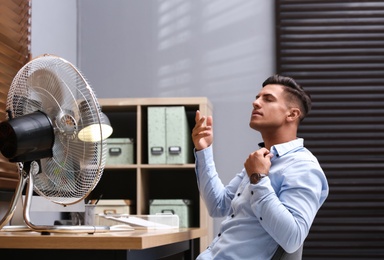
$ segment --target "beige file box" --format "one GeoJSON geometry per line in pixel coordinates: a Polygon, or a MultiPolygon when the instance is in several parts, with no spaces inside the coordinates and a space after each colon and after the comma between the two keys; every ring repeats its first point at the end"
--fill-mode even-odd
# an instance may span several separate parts
{"type": "Polygon", "coordinates": [[[86,204],[85,207],[85,224],[88,225],[100,225],[98,215],[101,214],[108,215],[125,214],[129,215],[130,213],[131,200],[110,200],[106,199],[108,200],[101,200],[97,202],[98,201],[92,199],[91,204],[86,204]]]}
{"type": "Polygon", "coordinates": [[[191,140],[190,131],[184,106],[169,106],[165,107],[148,107],[148,144],[149,164],[185,164],[191,162],[192,153],[191,148],[191,140]]]}

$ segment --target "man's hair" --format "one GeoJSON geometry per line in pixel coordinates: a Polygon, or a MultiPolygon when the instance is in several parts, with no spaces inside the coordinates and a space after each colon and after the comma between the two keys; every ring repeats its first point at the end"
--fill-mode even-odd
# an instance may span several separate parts
{"type": "Polygon", "coordinates": [[[284,90],[287,92],[288,96],[292,101],[296,101],[299,105],[299,110],[300,108],[302,116],[301,114],[300,120],[302,121],[310,111],[311,110],[311,106],[312,104],[310,95],[293,79],[292,78],[276,74],[268,78],[264,81],[262,85],[263,87],[270,84],[276,84],[284,86],[284,90]]]}

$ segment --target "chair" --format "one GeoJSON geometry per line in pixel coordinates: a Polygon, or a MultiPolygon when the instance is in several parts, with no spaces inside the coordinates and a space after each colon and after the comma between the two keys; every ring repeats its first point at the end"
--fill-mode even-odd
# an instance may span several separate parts
{"type": "Polygon", "coordinates": [[[279,246],[274,255],[272,259],[273,260],[301,260],[302,258],[303,245],[301,245],[301,246],[298,250],[293,253],[290,253],[290,254],[284,251],[284,249],[280,246],[279,246]]]}

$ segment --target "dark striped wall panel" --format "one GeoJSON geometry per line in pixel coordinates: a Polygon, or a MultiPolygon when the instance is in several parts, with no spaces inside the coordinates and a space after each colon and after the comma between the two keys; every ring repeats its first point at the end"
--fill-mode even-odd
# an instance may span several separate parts
{"type": "Polygon", "coordinates": [[[384,1],[276,0],[276,42],[277,72],[294,78],[310,92],[313,100],[313,110],[302,124],[299,135],[305,138],[305,144],[318,158],[328,178],[331,194],[318,214],[304,246],[303,259],[346,259],[384,259],[384,1]]]}

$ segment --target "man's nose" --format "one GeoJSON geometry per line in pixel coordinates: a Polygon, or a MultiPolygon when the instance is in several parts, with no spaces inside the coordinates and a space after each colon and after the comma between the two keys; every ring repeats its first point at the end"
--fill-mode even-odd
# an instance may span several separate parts
{"type": "Polygon", "coordinates": [[[254,108],[259,107],[260,107],[259,99],[255,99],[252,104],[254,108]]]}

